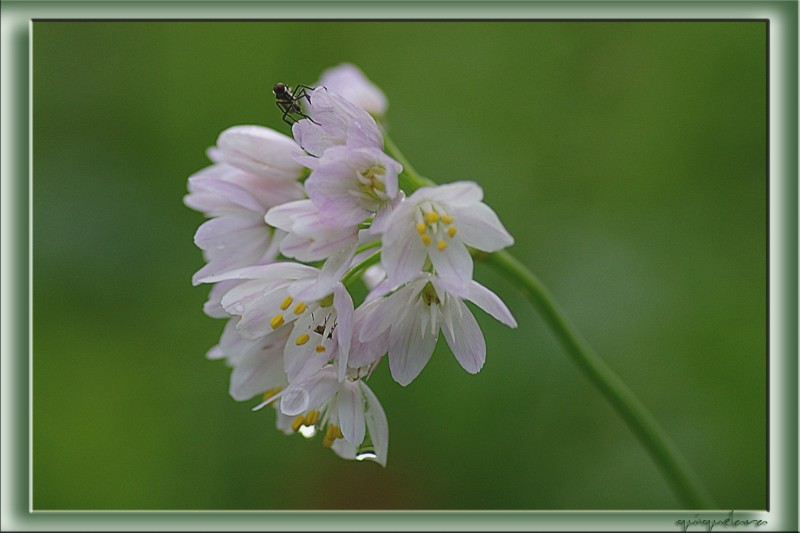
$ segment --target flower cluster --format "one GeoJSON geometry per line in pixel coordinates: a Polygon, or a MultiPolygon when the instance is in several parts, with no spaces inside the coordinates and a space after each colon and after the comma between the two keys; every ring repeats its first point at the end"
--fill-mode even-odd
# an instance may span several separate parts
{"type": "Polygon", "coordinates": [[[261,126],[235,126],[224,131],[207,154],[214,164],[190,177],[185,204],[210,218],[198,228],[195,239],[207,262],[193,277],[193,284],[213,283],[204,311],[210,316],[229,319],[219,343],[207,356],[225,360],[232,369],[229,394],[238,401],[261,397],[256,409],[271,405],[277,412],[277,427],[288,434],[298,432],[308,437],[324,432],[322,443],[344,458],[372,459],[385,466],[388,449],[388,423],[383,409],[366,381],[385,354],[393,379],[405,387],[418,376],[433,353],[440,331],[462,368],[476,374],[485,363],[486,347],[483,335],[465,300],[472,302],[505,325],[517,327],[511,313],[496,295],[473,280],[472,249],[491,253],[514,243],[494,212],[482,200],[482,188],[470,181],[418,188],[408,197],[399,185],[404,167],[386,152],[381,121],[387,107],[386,96],[354,66],[346,64],[325,71],[318,85],[284,104],[294,119],[292,138],[261,126]],[[371,291],[357,309],[347,287],[363,281],[371,291]]]}

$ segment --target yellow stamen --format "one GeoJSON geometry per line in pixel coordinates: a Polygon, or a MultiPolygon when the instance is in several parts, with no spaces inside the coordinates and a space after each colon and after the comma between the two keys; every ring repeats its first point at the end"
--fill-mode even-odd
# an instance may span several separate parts
{"type": "Polygon", "coordinates": [[[292,421],[291,425],[291,429],[295,432],[297,432],[304,423],[305,419],[304,415],[300,415],[296,417],[292,421]]]}
{"type": "Polygon", "coordinates": [[[440,240],[437,244],[437,247],[440,252],[445,250],[447,246],[447,244],[444,240],[440,240]]]}
{"type": "Polygon", "coordinates": [[[420,235],[424,234],[426,230],[426,226],[424,222],[419,222],[418,224],[417,222],[416,228],[417,230],[420,235]]]}
{"type": "Polygon", "coordinates": [[[426,214],[426,220],[431,224],[438,222],[440,218],[440,217],[438,213],[439,212],[433,211],[426,214]]]}
{"type": "Polygon", "coordinates": [[[328,439],[330,438],[325,437],[322,442],[322,445],[326,448],[330,448],[332,445],[334,441],[333,439],[328,439]]]}
{"type": "Polygon", "coordinates": [[[421,239],[424,245],[427,246],[431,244],[432,240],[430,236],[426,233],[422,235],[421,234],[421,239]]]}
{"type": "Polygon", "coordinates": [[[270,324],[272,328],[272,329],[276,329],[280,327],[280,326],[284,324],[284,318],[281,314],[277,314],[270,320],[270,324]]]}
{"type": "Polygon", "coordinates": [[[326,431],[325,439],[328,440],[333,441],[339,438],[343,438],[343,434],[340,427],[334,424],[329,424],[326,431]]]}
{"type": "Polygon", "coordinates": [[[299,302],[294,308],[294,313],[299,315],[300,314],[304,312],[304,311],[307,307],[305,303],[303,302],[299,302]]]}
{"type": "MultiPolygon", "coordinates": [[[[282,389],[281,387],[277,387],[268,390],[263,394],[262,401],[266,401],[278,394],[282,389]]],[[[273,402],[269,402],[271,403],[266,405],[269,405],[273,402]]]]}
{"type": "Polygon", "coordinates": [[[442,222],[447,225],[451,224],[453,222],[453,218],[449,215],[445,215],[441,217],[442,222]]]}
{"type": "Polygon", "coordinates": [[[457,228],[455,226],[451,226],[448,230],[447,233],[450,238],[454,237],[455,236],[457,232],[457,228]]]}
{"type": "Polygon", "coordinates": [[[313,410],[307,413],[305,417],[304,425],[309,426],[311,426],[315,424],[318,420],[320,415],[319,411],[313,410]]]}
{"type": "Polygon", "coordinates": [[[315,349],[316,352],[321,353],[325,351],[326,349],[324,345],[317,345],[315,349]]]}
{"type": "Polygon", "coordinates": [[[296,344],[297,346],[301,346],[305,344],[309,341],[310,337],[308,334],[301,334],[296,340],[296,344]]]}
{"type": "Polygon", "coordinates": [[[292,296],[287,296],[283,301],[280,306],[281,311],[282,310],[286,310],[292,304],[293,300],[292,296]]]}

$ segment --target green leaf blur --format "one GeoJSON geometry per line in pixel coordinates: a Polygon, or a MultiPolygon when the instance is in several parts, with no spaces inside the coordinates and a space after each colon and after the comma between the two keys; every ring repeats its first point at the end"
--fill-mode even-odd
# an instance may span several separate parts
{"type": "Polygon", "coordinates": [[[585,381],[514,287],[484,266],[476,267],[477,278],[505,299],[521,326],[512,331],[477,311],[488,345],[487,365],[476,377],[462,371],[442,340],[423,374],[406,389],[392,382],[385,361],[370,381],[390,420],[389,467],[343,461],[315,441],[278,433],[271,408],[251,413],[252,402],[235,402],[227,394],[230,371],[222,362],[204,359],[225,324],[201,313],[209,287],[191,287],[190,277],[203,263],[191,237],[204,218],[182,205],[187,176],[209,164],[204,152],[225,127],[259,123],[289,134],[269,92],[275,82],[313,84],[323,69],[345,61],[356,63],[388,95],[391,136],[420,172],[439,181],[476,180],[517,242],[511,251],[546,283],[582,333],[650,409],[702,477],[723,509],[760,509],[766,506],[766,23],[758,22],[34,22],[33,48],[33,509],[674,509],[681,506],[638,442],[602,397],[585,381]]]}

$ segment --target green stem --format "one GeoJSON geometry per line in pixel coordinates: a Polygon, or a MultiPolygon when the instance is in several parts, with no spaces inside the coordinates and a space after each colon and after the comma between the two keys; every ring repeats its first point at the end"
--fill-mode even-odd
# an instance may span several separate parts
{"type": "Polygon", "coordinates": [[[524,295],[540,313],[568,354],[588,378],[601,392],[625,421],[653,458],[672,487],[687,506],[696,509],[714,509],[713,499],[681,453],[658,424],[653,416],[619,377],[593,350],[579,335],[561,311],[544,285],[522,264],[507,252],[503,251],[485,256],[488,263],[517,283],[523,290],[524,295]]]}
{"type": "Polygon", "coordinates": [[[346,272],[341,281],[344,285],[348,285],[353,279],[357,279],[366,269],[380,261],[382,251],[378,250],[366,258],[358,264],[352,267],[346,272]]]}

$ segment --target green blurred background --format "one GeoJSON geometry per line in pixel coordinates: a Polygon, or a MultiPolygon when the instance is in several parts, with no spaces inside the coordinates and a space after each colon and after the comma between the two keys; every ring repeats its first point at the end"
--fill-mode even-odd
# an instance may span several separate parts
{"type": "Polygon", "coordinates": [[[287,132],[269,92],[274,82],[313,84],[323,69],[347,60],[360,66],[389,97],[391,136],[420,171],[440,181],[476,180],[516,241],[511,251],[543,279],[587,339],[652,411],[707,484],[722,509],[760,509],[766,507],[766,23],[752,22],[38,22],[33,25],[33,508],[46,509],[673,509],[682,507],[643,448],[601,395],[585,380],[514,286],[481,265],[476,277],[505,299],[520,323],[513,331],[476,312],[490,348],[485,368],[475,377],[462,371],[443,341],[420,377],[405,389],[393,382],[384,362],[370,380],[390,419],[389,466],[342,461],[315,441],[278,433],[270,408],[256,413],[227,396],[229,368],[203,357],[224,326],[200,311],[209,289],[189,283],[203,260],[191,237],[204,218],[182,205],[187,176],[209,164],[203,152],[229,125],[262,124],[287,132]]]}

